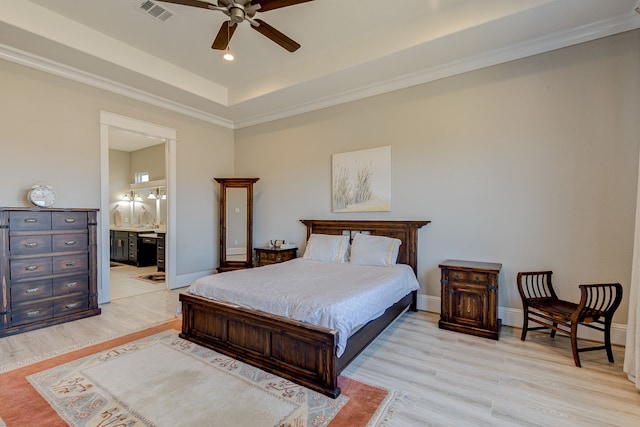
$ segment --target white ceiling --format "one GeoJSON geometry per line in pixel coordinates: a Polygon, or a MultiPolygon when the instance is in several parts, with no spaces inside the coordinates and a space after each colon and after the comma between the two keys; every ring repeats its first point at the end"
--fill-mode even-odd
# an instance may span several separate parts
{"type": "Polygon", "coordinates": [[[90,84],[231,128],[238,128],[362,98],[640,27],[639,0],[316,0],[255,15],[302,45],[298,51],[290,53],[242,23],[235,33],[230,45],[237,58],[232,64],[222,60],[221,52],[210,48],[220,25],[228,18],[220,12],[156,1],[175,14],[164,23],[137,10],[142,0],[0,0],[0,57],[90,84]]]}

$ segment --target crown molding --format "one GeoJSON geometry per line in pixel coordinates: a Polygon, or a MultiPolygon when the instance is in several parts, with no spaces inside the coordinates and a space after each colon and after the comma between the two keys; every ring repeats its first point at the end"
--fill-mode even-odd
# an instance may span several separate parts
{"type": "Polygon", "coordinates": [[[640,20],[637,13],[632,13],[586,25],[525,42],[490,51],[457,61],[417,72],[321,98],[287,108],[233,121],[170,100],[108,79],[4,45],[0,44],[0,58],[22,65],[78,82],[194,118],[230,129],[239,129],[366,98],[426,83],[499,64],[632,30],[640,28],[640,20]]]}
{"type": "Polygon", "coordinates": [[[322,98],[290,108],[275,112],[235,121],[233,125],[235,129],[251,126],[362,99],[426,83],[472,71],[578,44],[640,28],[640,20],[637,14],[631,14],[601,21],[573,29],[476,55],[462,60],[452,62],[414,73],[405,74],[396,78],[322,98]]]}
{"type": "Polygon", "coordinates": [[[52,61],[6,45],[0,44],[0,58],[15,63],[97,88],[165,109],[227,128],[233,129],[233,122],[228,120],[138,89],[66,65],[58,62],[52,61]]]}

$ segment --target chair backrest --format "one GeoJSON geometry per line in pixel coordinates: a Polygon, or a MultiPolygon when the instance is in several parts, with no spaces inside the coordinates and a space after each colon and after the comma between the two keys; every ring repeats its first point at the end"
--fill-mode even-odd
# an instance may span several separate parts
{"type": "Polygon", "coordinates": [[[522,272],[518,273],[517,278],[518,289],[523,300],[523,301],[531,299],[558,299],[553,288],[551,279],[552,271],[537,271],[535,272],[522,272]]]}
{"type": "Polygon", "coordinates": [[[587,284],[579,285],[581,292],[581,299],[577,310],[580,314],[580,320],[587,319],[596,320],[601,316],[610,319],[621,302],[623,289],[620,283],[611,283],[609,284],[587,284]]]}

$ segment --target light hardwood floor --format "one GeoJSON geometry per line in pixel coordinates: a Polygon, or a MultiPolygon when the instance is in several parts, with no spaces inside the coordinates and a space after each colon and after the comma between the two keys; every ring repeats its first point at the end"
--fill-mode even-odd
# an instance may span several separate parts
{"type": "MultiPolygon", "coordinates": [[[[503,327],[499,342],[438,329],[437,324],[438,316],[432,313],[418,312],[404,315],[359,356],[345,371],[345,375],[370,384],[395,390],[402,398],[395,407],[390,426],[640,426],[640,394],[622,371],[623,348],[615,348],[616,364],[608,364],[604,352],[582,353],[583,368],[574,367],[568,338],[557,336],[554,341],[542,332],[531,332],[526,342],[519,341],[520,329],[503,327]]],[[[154,292],[144,295],[118,299],[102,307],[102,315],[0,339],[0,371],[35,358],[51,356],[71,347],[85,345],[175,318],[179,290],[154,292]]]]}

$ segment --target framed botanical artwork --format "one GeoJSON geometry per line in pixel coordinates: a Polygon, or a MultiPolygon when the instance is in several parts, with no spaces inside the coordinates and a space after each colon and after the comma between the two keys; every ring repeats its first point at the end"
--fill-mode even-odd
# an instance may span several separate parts
{"type": "Polygon", "coordinates": [[[391,211],[391,146],[377,148],[334,154],[332,156],[332,212],[358,212],[391,211]]]}

